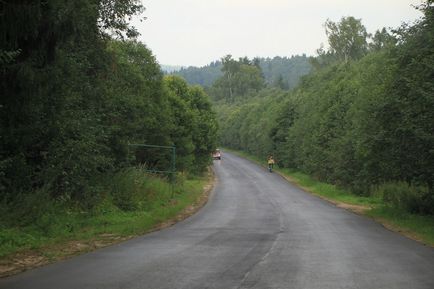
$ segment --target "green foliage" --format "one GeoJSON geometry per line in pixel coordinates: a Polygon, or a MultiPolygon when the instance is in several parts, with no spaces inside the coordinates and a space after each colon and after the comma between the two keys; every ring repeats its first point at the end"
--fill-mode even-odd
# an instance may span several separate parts
{"type": "Polygon", "coordinates": [[[160,67],[152,53],[145,45],[135,40],[136,31],[129,23],[132,16],[141,12],[145,8],[136,0],[82,0],[76,1],[51,0],[47,1],[3,1],[1,5],[0,68],[2,96],[0,106],[0,156],[0,199],[8,204],[27,194],[31,195],[43,188],[52,199],[65,198],[75,200],[85,211],[99,205],[103,197],[97,180],[132,165],[146,164],[154,169],[167,169],[170,163],[170,155],[163,151],[151,150],[129,150],[128,143],[143,143],[170,146],[175,144],[182,158],[191,160],[179,165],[179,169],[197,173],[202,172],[210,160],[210,153],[215,147],[217,125],[207,96],[203,90],[185,85],[186,95],[177,94],[166,87],[160,67]]]}
{"type": "MultiPolygon", "coordinates": [[[[284,100],[285,94],[282,94],[282,91],[277,89],[268,89],[262,91],[254,97],[248,98],[248,102],[239,102],[235,104],[220,104],[215,107],[218,113],[221,133],[221,142],[224,146],[228,146],[237,149],[242,149],[253,154],[264,157],[273,152],[273,146],[270,135],[277,117],[277,113],[280,109],[281,104],[279,101],[284,100]]],[[[278,157],[275,161],[279,162],[281,161],[278,157]]]]}
{"type": "MultiPolygon", "coordinates": [[[[301,77],[309,73],[311,69],[309,58],[304,54],[300,56],[282,57],[277,56],[273,58],[257,58],[264,78],[268,86],[276,87],[287,90],[294,88],[298,84],[301,77]]],[[[217,80],[223,76],[223,72],[222,71],[223,65],[221,61],[216,61],[202,67],[193,67],[183,68],[178,71],[172,72],[170,74],[183,77],[188,83],[201,85],[209,89],[217,80]]]]}
{"type": "Polygon", "coordinates": [[[8,51],[0,50],[0,67],[2,67],[2,65],[10,63],[14,61],[19,55],[21,51],[19,49],[15,51],[8,51]]]}
{"type": "Polygon", "coordinates": [[[103,178],[98,182],[103,193],[100,201],[93,209],[84,211],[82,207],[70,199],[59,198],[53,199],[48,191],[43,189],[36,191],[32,194],[22,194],[10,204],[0,204],[0,258],[23,250],[43,248],[44,253],[50,250],[50,244],[63,243],[70,240],[77,240],[84,241],[102,238],[102,234],[120,237],[144,233],[157,224],[172,218],[187,206],[195,202],[202,193],[206,178],[194,177],[184,181],[179,180],[174,188],[164,179],[146,174],[143,168],[136,168],[123,170],[115,174],[103,178]]]}
{"type": "Polygon", "coordinates": [[[385,49],[390,49],[397,45],[398,39],[395,31],[393,31],[391,35],[385,27],[376,31],[374,35],[367,33],[366,28],[362,25],[361,20],[350,16],[341,18],[341,21],[336,23],[329,20],[326,21],[325,28],[328,39],[329,48],[325,49],[323,43],[317,51],[317,57],[311,57],[310,61],[313,67],[318,70],[335,64],[341,62],[347,63],[361,58],[371,51],[379,51],[385,49]]]}
{"type": "Polygon", "coordinates": [[[265,79],[268,85],[274,87],[286,90],[294,89],[298,85],[302,76],[309,74],[312,68],[308,58],[304,54],[299,56],[283,57],[277,56],[273,58],[260,58],[260,66],[265,79]]]}
{"type": "MultiPolygon", "coordinates": [[[[108,44],[111,61],[111,68],[107,73],[103,88],[105,97],[102,112],[107,139],[117,167],[125,166],[128,150],[128,143],[141,143],[163,145],[171,145],[170,132],[172,128],[171,119],[171,108],[168,96],[164,90],[163,81],[163,76],[154,57],[144,44],[133,41],[121,42],[113,41],[108,44]]],[[[168,155],[161,151],[142,150],[136,152],[135,159],[140,163],[152,164],[153,169],[167,169],[169,164],[168,155]]]]}
{"type": "Polygon", "coordinates": [[[259,64],[259,60],[251,61],[246,58],[240,58],[238,61],[233,59],[231,55],[226,55],[222,60],[223,67],[222,68],[223,76],[217,79],[214,83],[211,91],[215,100],[219,100],[223,99],[229,102],[234,102],[236,98],[245,96],[249,93],[257,91],[264,87],[265,83],[259,64]]]}
{"type": "Polygon", "coordinates": [[[426,187],[411,185],[407,183],[403,182],[393,182],[389,183],[385,183],[377,187],[373,193],[376,196],[380,197],[386,203],[390,205],[395,208],[411,213],[422,214],[434,214],[434,199],[428,192],[426,187]]]}
{"type": "Polygon", "coordinates": [[[337,23],[327,20],[325,24],[326,32],[331,52],[336,54],[339,59],[347,63],[351,59],[358,59],[366,54],[368,47],[367,40],[368,34],[365,27],[361,24],[361,20],[350,16],[351,17],[343,17],[340,22],[337,23]]]}
{"type": "Polygon", "coordinates": [[[380,49],[390,48],[396,45],[397,41],[396,37],[395,37],[388,32],[386,28],[382,28],[382,30],[377,30],[372,38],[372,43],[369,44],[369,46],[370,50],[377,51],[382,50],[380,49]]]}
{"type": "Polygon", "coordinates": [[[215,80],[222,76],[223,74],[221,70],[223,65],[222,65],[221,61],[216,61],[202,67],[197,67],[191,66],[186,68],[182,68],[178,71],[172,72],[171,75],[177,75],[185,79],[189,84],[196,85],[200,85],[204,87],[211,87],[215,80]]]}
{"type": "MultiPolygon", "coordinates": [[[[264,158],[268,153],[273,153],[280,166],[300,170],[320,180],[345,188],[358,195],[369,196],[373,188],[384,184],[405,182],[407,186],[401,185],[401,191],[408,190],[408,196],[413,196],[413,188],[426,187],[426,191],[415,199],[402,197],[403,202],[409,205],[404,209],[419,213],[432,213],[434,190],[434,84],[434,63],[433,6],[428,2],[420,8],[426,15],[413,27],[404,27],[399,30],[400,36],[397,44],[385,35],[378,36],[377,47],[366,54],[365,31],[355,19],[345,19],[356,25],[362,48],[342,52],[341,56],[338,51],[326,52],[329,62],[320,55],[318,63],[322,68],[303,78],[299,86],[289,93],[278,90],[263,90],[233,103],[216,103],[221,123],[221,141],[223,145],[248,152],[264,158]]],[[[336,37],[340,36],[345,27],[339,27],[345,23],[329,25],[336,37]]],[[[397,201],[392,203],[400,207],[404,206],[397,201]]]]}
{"type": "Polygon", "coordinates": [[[390,149],[396,154],[401,155],[396,166],[401,166],[404,170],[400,177],[407,180],[413,180],[428,185],[430,192],[434,194],[434,85],[433,80],[434,74],[434,10],[433,1],[428,0],[419,8],[425,15],[420,22],[403,33],[402,38],[404,44],[397,47],[397,75],[392,84],[392,94],[397,96],[390,100],[390,110],[396,114],[386,114],[387,119],[382,118],[380,123],[393,122],[388,124],[393,131],[390,149]]]}
{"type": "MultiPolygon", "coordinates": [[[[56,195],[73,191],[78,195],[82,194],[82,188],[88,185],[81,180],[93,174],[88,170],[103,170],[111,165],[110,160],[98,154],[106,149],[100,142],[104,137],[99,117],[95,112],[100,104],[98,100],[98,75],[103,72],[104,42],[97,25],[99,14],[94,3],[85,0],[72,2],[64,1],[37,1],[32,3],[11,1],[2,4],[2,31],[1,46],[11,51],[20,51],[13,61],[6,64],[1,71],[1,85],[4,96],[1,101],[1,154],[4,161],[2,165],[3,174],[0,181],[4,190],[1,192],[11,199],[17,192],[30,190],[45,185],[51,185],[53,194],[56,195]],[[19,178],[22,168],[26,174],[24,178],[19,178]],[[103,57],[94,57],[100,53],[103,57]]],[[[122,18],[127,15],[120,12],[114,16],[113,20],[122,18]]]]}
{"type": "MultiPolygon", "coordinates": [[[[300,171],[292,169],[275,167],[275,170],[279,172],[285,177],[302,188],[314,194],[333,202],[347,206],[347,204],[359,206],[358,214],[364,214],[370,216],[389,227],[391,227],[395,230],[432,246],[434,245],[434,215],[423,215],[410,213],[402,208],[397,207],[383,201],[382,194],[387,187],[391,197],[396,198],[393,193],[397,190],[406,195],[409,193],[404,189],[410,186],[405,183],[390,183],[376,188],[371,196],[357,196],[348,191],[328,183],[321,182],[300,171]]],[[[266,159],[262,158],[240,151],[231,151],[260,164],[266,165],[266,159]]],[[[432,204],[424,203],[425,208],[433,208],[432,204]]],[[[426,188],[415,188],[414,186],[412,190],[421,190],[425,192],[426,188]]],[[[400,204],[405,206],[405,202],[400,204]]]]}
{"type": "Polygon", "coordinates": [[[190,170],[191,172],[198,173],[204,170],[210,162],[210,155],[216,146],[218,125],[215,114],[212,109],[210,100],[202,88],[198,87],[189,87],[187,83],[182,78],[175,76],[166,76],[164,80],[166,89],[169,95],[169,100],[173,109],[173,122],[175,125],[172,130],[171,136],[177,149],[177,168],[190,170]]]}
{"type": "Polygon", "coordinates": [[[382,206],[366,212],[367,215],[380,220],[388,225],[392,225],[392,228],[399,229],[399,232],[404,232],[408,236],[412,238],[420,241],[431,246],[434,246],[434,216],[420,215],[412,214],[404,211],[400,209],[395,208],[391,206],[382,206]]]}
{"type": "Polygon", "coordinates": [[[139,35],[138,31],[134,27],[130,25],[129,20],[131,20],[131,16],[142,13],[145,9],[139,0],[101,0],[97,1],[99,13],[98,28],[102,31],[106,31],[111,32],[112,35],[119,37],[123,39],[125,36],[129,38],[133,38],[139,35]]]}
{"type": "Polygon", "coordinates": [[[134,169],[127,169],[116,174],[112,179],[112,186],[110,192],[110,194],[113,200],[113,204],[120,209],[124,211],[132,211],[140,209],[143,209],[143,205],[148,204],[147,195],[147,187],[149,182],[148,180],[144,180],[142,176],[144,173],[143,171],[134,169]]]}
{"type": "Polygon", "coordinates": [[[232,103],[237,102],[241,102],[256,94],[259,91],[267,86],[267,81],[269,88],[273,87],[282,90],[287,90],[295,87],[299,81],[300,77],[309,73],[311,67],[305,55],[301,56],[296,56],[289,58],[276,57],[272,59],[265,59],[257,58],[250,60],[245,57],[238,60],[233,59],[231,55],[228,55],[222,59],[222,68],[223,76],[217,79],[209,90],[210,94],[215,101],[232,103]]]}

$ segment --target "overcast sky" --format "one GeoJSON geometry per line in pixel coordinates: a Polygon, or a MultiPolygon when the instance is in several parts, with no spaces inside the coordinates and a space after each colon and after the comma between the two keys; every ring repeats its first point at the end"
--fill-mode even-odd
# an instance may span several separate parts
{"type": "Polygon", "coordinates": [[[313,55],[321,43],[327,43],[323,25],[326,20],[339,21],[342,16],[353,16],[360,19],[370,33],[383,27],[398,27],[403,22],[412,22],[422,15],[410,5],[419,5],[422,0],[141,0],[146,9],[143,15],[148,18],[143,22],[133,21],[141,34],[139,39],[147,45],[156,56],[159,63],[167,65],[202,66],[220,58],[228,53],[236,57],[246,56],[250,58],[258,56],[263,57],[286,56],[301,54],[313,55]]]}

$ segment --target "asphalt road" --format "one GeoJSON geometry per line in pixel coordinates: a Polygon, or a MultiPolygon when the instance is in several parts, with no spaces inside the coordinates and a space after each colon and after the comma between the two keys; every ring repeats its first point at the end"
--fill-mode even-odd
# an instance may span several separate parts
{"type": "Polygon", "coordinates": [[[197,214],[170,228],[61,262],[23,273],[10,278],[0,280],[0,288],[30,288],[34,289],[65,288],[77,289],[94,288],[198,289],[213,288],[262,288],[329,289],[350,288],[372,289],[393,288],[414,289],[419,288],[434,289],[434,250],[387,230],[369,219],[336,207],[293,186],[276,174],[272,174],[244,159],[225,153],[221,161],[215,161],[214,166],[218,180],[213,196],[205,207],[197,214]]]}

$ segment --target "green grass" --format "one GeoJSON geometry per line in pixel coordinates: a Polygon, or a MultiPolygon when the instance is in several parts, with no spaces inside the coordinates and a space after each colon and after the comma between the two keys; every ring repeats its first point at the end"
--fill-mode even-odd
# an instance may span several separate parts
{"type": "MultiPolygon", "coordinates": [[[[306,174],[299,171],[276,167],[274,170],[280,173],[291,181],[307,191],[320,196],[333,202],[337,202],[367,207],[372,209],[364,211],[364,214],[384,224],[390,228],[428,245],[434,246],[434,216],[427,216],[411,214],[400,209],[394,208],[387,204],[380,198],[373,196],[368,197],[355,195],[334,185],[318,181],[306,174]]],[[[257,157],[243,152],[225,148],[225,150],[231,152],[255,162],[262,166],[266,166],[266,160],[257,157]]]]}
{"type": "Polygon", "coordinates": [[[420,241],[421,242],[434,247],[434,216],[426,216],[411,214],[401,210],[387,206],[383,205],[372,210],[366,212],[366,215],[383,222],[387,225],[391,225],[393,230],[402,232],[402,233],[420,241]]]}
{"type": "Polygon", "coordinates": [[[308,175],[301,172],[292,170],[286,169],[277,168],[276,170],[282,174],[290,178],[292,182],[303,188],[308,191],[326,198],[327,199],[354,205],[368,206],[371,207],[380,204],[382,201],[376,198],[354,195],[349,192],[339,188],[335,185],[330,184],[318,181],[314,179],[308,175]]]}
{"type": "MultiPolygon", "coordinates": [[[[41,201],[37,202],[38,198],[24,201],[22,211],[4,207],[0,212],[5,218],[0,221],[0,258],[5,258],[16,253],[31,250],[40,250],[50,255],[62,254],[54,249],[73,240],[84,242],[105,239],[104,234],[121,238],[142,234],[148,232],[158,224],[168,220],[176,216],[186,207],[196,202],[201,195],[205,184],[209,181],[209,177],[192,177],[181,181],[176,184],[173,191],[170,184],[166,180],[147,175],[139,169],[130,169],[108,179],[104,187],[107,192],[101,194],[98,204],[90,210],[84,210],[73,205],[68,201],[54,201],[41,197],[41,201]],[[29,206],[33,208],[33,213],[26,209],[29,206]],[[26,214],[33,214],[27,219],[26,214]],[[54,248],[52,253],[50,247],[54,248]]],[[[19,209],[19,204],[14,207],[19,209]]],[[[45,194],[40,192],[41,196],[45,194]]]]}

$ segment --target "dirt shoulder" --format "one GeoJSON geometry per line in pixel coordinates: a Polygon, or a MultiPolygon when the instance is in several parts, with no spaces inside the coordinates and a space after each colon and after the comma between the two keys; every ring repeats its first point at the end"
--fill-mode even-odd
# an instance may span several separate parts
{"type": "MultiPolygon", "coordinates": [[[[60,244],[48,245],[42,248],[35,250],[29,250],[10,255],[0,261],[0,278],[9,276],[31,269],[73,257],[85,253],[116,244],[133,238],[140,235],[121,236],[105,233],[96,236],[90,240],[78,240],[68,241],[60,244]]],[[[216,177],[210,168],[208,174],[208,180],[204,187],[201,195],[190,205],[185,208],[174,217],[158,224],[145,232],[144,234],[164,229],[173,225],[191,216],[201,209],[208,201],[216,182],[216,177]]]]}
{"type": "Polygon", "coordinates": [[[345,209],[354,213],[368,217],[374,220],[379,223],[384,227],[389,230],[400,234],[406,237],[425,245],[429,246],[434,247],[433,245],[427,242],[410,229],[403,228],[392,223],[391,221],[384,218],[368,215],[368,212],[373,208],[369,206],[351,204],[339,201],[322,196],[313,191],[308,188],[299,185],[295,180],[288,176],[280,172],[276,171],[277,175],[278,174],[289,182],[309,193],[314,195],[333,204],[337,207],[345,209]]]}
{"type": "MultiPolygon", "coordinates": [[[[326,197],[317,193],[309,188],[307,188],[301,185],[294,179],[290,176],[289,176],[276,170],[273,171],[289,182],[305,191],[333,204],[338,207],[369,218],[377,222],[387,229],[394,232],[398,233],[408,238],[418,242],[424,245],[429,246],[434,248],[434,243],[428,235],[424,233],[420,233],[418,230],[398,224],[397,222],[386,217],[377,216],[375,212],[375,207],[366,205],[356,204],[351,204],[326,197]]],[[[253,162],[265,168],[267,167],[253,157],[241,152],[235,150],[227,149],[228,151],[233,153],[241,157],[248,159],[253,162]]],[[[425,226],[419,231],[423,231],[426,226],[425,226]]]]}
{"type": "Polygon", "coordinates": [[[351,204],[335,200],[328,198],[316,193],[308,188],[301,186],[293,179],[290,177],[282,173],[278,172],[276,173],[278,174],[289,182],[302,189],[305,191],[310,193],[337,206],[337,207],[345,209],[353,212],[360,215],[364,215],[365,212],[370,210],[373,208],[372,207],[360,205],[351,204]]]}

